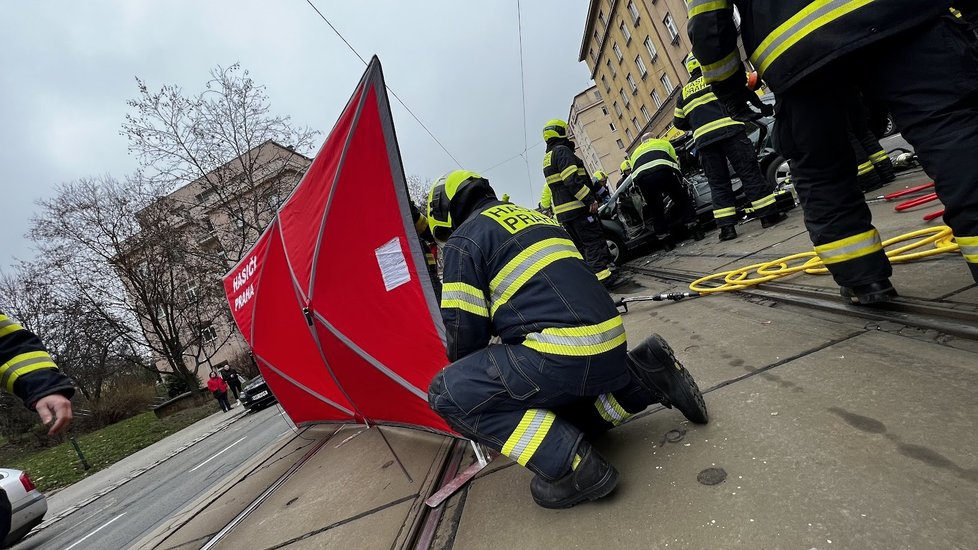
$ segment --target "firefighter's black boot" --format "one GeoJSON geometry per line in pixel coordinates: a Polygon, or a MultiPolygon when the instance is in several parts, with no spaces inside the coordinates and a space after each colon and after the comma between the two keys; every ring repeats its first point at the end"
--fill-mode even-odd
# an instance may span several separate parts
{"type": "Polygon", "coordinates": [[[896,179],[895,171],[891,159],[888,157],[883,160],[873,163],[874,168],[877,173],[884,184],[892,182],[896,179]]]}
{"type": "Polygon", "coordinates": [[[719,239],[720,242],[732,240],[737,238],[737,231],[733,225],[725,225],[720,228],[719,239]]]}
{"type": "Polygon", "coordinates": [[[700,241],[705,239],[705,233],[698,223],[692,221],[687,227],[690,233],[690,236],[696,241],[700,241]]]}
{"type": "Polygon", "coordinates": [[[888,279],[884,279],[873,283],[851,287],[844,286],[840,288],[840,292],[841,296],[849,300],[852,304],[859,305],[866,305],[877,303],[887,302],[899,296],[897,292],[888,279]]]}
{"type": "Polygon", "coordinates": [[[708,424],[708,412],[701,392],[691,375],[676,358],[673,351],[661,336],[654,334],[627,353],[626,366],[648,389],[664,398],[661,404],[670,408],[675,407],[690,421],[699,424],[708,424]]]}
{"type": "Polygon", "coordinates": [[[536,503],[542,507],[555,509],[568,508],[585,501],[599,499],[611,493],[617,485],[620,476],[618,471],[602,457],[586,442],[582,440],[577,449],[576,456],[581,460],[574,460],[577,464],[564,476],[554,481],[548,481],[537,475],[531,482],[531,493],[536,503]]]}
{"type": "Polygon", "coordinates": [[[768,228],[773,226],[787,219],[787,215],[783,213],[779,212],[775,212],[775,213],[761,217],[760,219],[762,228],[768,228]]]}
{"type": "Polygon", "coordinates": [[[857,176],[858,185],[864,193],[881,188],[884,184],[878,172],[874,169],[857,176]]]}

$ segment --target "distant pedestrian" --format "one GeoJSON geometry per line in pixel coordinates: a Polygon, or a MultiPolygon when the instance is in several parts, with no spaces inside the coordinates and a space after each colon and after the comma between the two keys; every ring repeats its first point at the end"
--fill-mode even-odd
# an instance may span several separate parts
{"type": "Polygon", "coordinates": [[[241,390],[241,379],[237,371],[226,364],[222,369],[220,373],[221,378],[224,380],[232,392],[235,399],[239,399],[239,394],[241,390]]]}
{"type": "Polygon", "coordinates": [[[227,412],[232,408],[227,397],[228,385],[217,373],[212,371],[207,384],[208,390],[212,393],[224,412],[227,412]]]}

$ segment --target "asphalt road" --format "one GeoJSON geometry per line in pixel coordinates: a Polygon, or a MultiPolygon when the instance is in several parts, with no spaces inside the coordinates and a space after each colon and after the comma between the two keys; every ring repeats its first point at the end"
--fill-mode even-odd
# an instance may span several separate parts
{"type": "Polygon", "coordinates": [[[80,550],[89,549],[121,549],[129,546],[195,499],[255,454],[272,443],[282,435],[291,431],[276,405],[255,413],[249,414],[228,427],[65,518],[13,547],[18,550],[39,549],[80,550]]]}

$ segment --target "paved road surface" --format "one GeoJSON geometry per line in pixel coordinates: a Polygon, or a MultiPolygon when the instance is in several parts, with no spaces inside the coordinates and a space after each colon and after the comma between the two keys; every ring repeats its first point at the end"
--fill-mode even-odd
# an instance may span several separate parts
{"type": "Polygon", "coordinates": [[[275,406],[249,415],[155,468],[15,546],[17,550],[40,549],[82,550],[89,549],[121,549],[138,540],[173,513],[181,509],[256,453],[271,444],[282,435],[291,431],[279,408],[275,406]]]}

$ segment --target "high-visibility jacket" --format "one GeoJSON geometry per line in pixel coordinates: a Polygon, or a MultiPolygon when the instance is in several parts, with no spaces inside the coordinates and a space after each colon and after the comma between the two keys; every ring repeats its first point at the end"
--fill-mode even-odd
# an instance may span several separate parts
{"type": "Polygon", "coordinates": [[[504,344],[527,346],[547,358],[542,365],[522,365],[528,369],[536,369],[572,393],[611,391],[627,382],[627,376],[620,368],[612,371],[595,367],[607,353],[623,353],[626,339],[622,320],[607,291],[602,287],[565,230],[552,219],[538,212],[496,200],[487,199],[476,207],[451,236],[444,247],[444,278],[441,305],[446,331],[449,359],[453,361],[486,347],[493,335],[498,335],[504,344]]]}
{"type": "Polygon", "coordinates": [[[732,119],[727,115],[717,97],[713,92],[711,86],[705,80],[700,71],[696,70],[691,76],[690,80],[682,89],[677,101],[674,116],[674,126],[679,129],[688,131],[692,130],[695,144],[697,149],[735,135],[743,131],[744,123],[732,119]]]}
{"type": "Polygon", "coordinates": [[[632,167],[632,174],[633,180],[642,174],[665,170],[681,172],[677,155],[673,146],[669,141],[662,139],[651,139],[640,144],[633,152],[630,159],[632,167]]]}
{"type": "Polygon", "coordinates": [[[565,140],[552,139],[548,142],[543,161],[543,172],[547,183],[541,197],[541,207],[552,209],[559,222],[563,223],[587,214],[589,206],[597,200],[591,189],[591,181],[582,160],[575,155],[565,140]]]}
{"type": "Polygon", "coordinates": [[[72,381],[59,370],[37,336],[0,312],[0,385],[4,390],[21,398],[29,409],[33,409],[35,403],[41,398],[51,394],[60,393],[70,398],[74,393],[72,381]]]}
{"type": "Polygon", "coordinates": [[[745,48],[755,69],[774,92],[784,91],[803,77],[834,59],[881,39],[947,13],[952,3],[947,0],[686,0],[689,16],[688,27],[696,58],[700,61],[706,82],[713,84],[713,91],[720,97],[730,97],[746,85],[746,75],[737,46],[738,27],[733,18],[733,7],[737,6],[741,19],[739,27],[745,48]]]}

